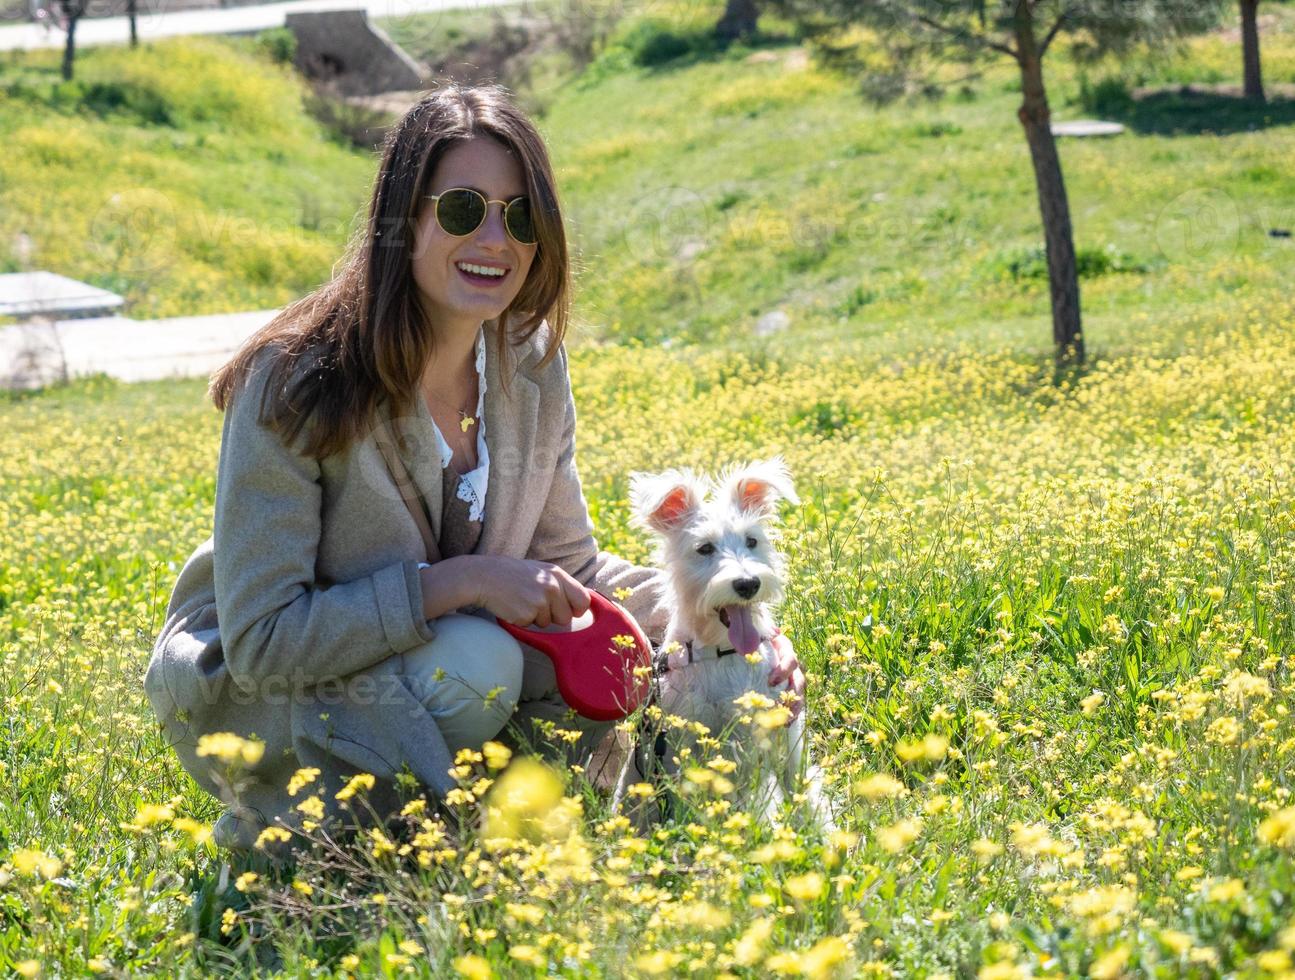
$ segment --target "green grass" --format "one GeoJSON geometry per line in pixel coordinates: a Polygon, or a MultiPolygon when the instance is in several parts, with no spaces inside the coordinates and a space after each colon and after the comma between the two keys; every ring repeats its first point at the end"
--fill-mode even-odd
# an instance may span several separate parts
{"type": "Polygon", "coordinates": [[[372,162],[366,155],[338,147],[302,109],[303,85],[286,68],[256,55],[254,45],[210,39],[184,39],[143,45],[136,51],[112,46],[81,51],[74,82],[63,83],[58,74],[59,52],[9,54],[0,69],[0,90],[5,96],[0,132],[7,149],[0,162],[0,270],[15,271],[21,266],[16,236],[26,233],[31,243],[30,266],[71,276],[126,296],[128,314],[141,318],[263,308],[281,305],[326,280],[372,181],[372,162]]]}
{"type": "MultiPolygon", "coordinates": [[[[293,890],[269,877],[237,889],[199,830],[219,813],[164,746],[141,692],[143,670],[179,565],[209,532],[221,424],[198,379],[125,385],[102,378],[0,399],[0,964],[70,974],[238,973],[273,948],[289,973],[443,976],[473,954],[505,977],[695,973],[927,976],[1270,976],[1289,968],[1295,877],[1276,814],[1292,820],[1295,522],[1290,500],[1295,326],[1288,241],[1266,238],[1266,227],[1290,225],[1292,127],[1062,144],[1081,251],[1091,362],[1065,377],[1053,374],[1031,178],[1008,74],[992,72],[972,97],[878,110],[862,106],[846,83],[786,64],[788,43],[635,68],[628,29],[586,76],[540,94],[582,269],[571,367],[580,414],[580,472],[602,546],[645,562],[649,543],[628,522],[628,473],[784,454],[803,502],[784,510],[791,590],[780,618],[811,674],[812,735],[849,836],[821,838],[789,812],[790,833],[743,825],[699,776],[683,783],[690,817],[639,843],[608,817],[606,801],[574,778],[565,787],[585,808],[577,837],[508,855],[430,848],[422,871],[365,852],[342,878],[305,861],[293,890]],[[784,334],[753,336],[755,318],[777,308],[792,318],[784,334]]],[[[0,118],[20,165],[2,162],[5,201],[70,216],[88,192],[81,182],[35,181],[31,170],[85,175],[79,153],[203,134],[197,161],[141,149],[111,165],[96,194],[128,179],[228,215],[281,214],[281,190],[315,173],[345,215],[361,206],[370,165],[289,112],[299,89],[235,45],[159,46],[145,57],[213,63],[224,97],[207,100],[200,75],[172,93],[139,81],[107,116],[56,105],[53,82],[23,60],[24,94],[0,118]]],[[[1215,38],[1174,62],[1135,66],[1146,82],[1223,71],[1226,48],[1215,38]]],[[[1078,114],[1079,80],[1055,61],[1057,115],[1078,114]]],[[[83,259],[67,217],[44,232],[43,249],[83,259]]],[[[247,289],[231,246],[210,256],[230,290],[247,289]]],[[[1269,38],[1271,79],[1287,70],[1290,33],[1269,38]]],[[[161,278],[134,302],[179,303],[178,285],[161,278]]],[[[175,268],[189,268],[196,239],[180,236],[175,268]]],[[[321,255],[345,237],[320,232],[321,255]]]]}

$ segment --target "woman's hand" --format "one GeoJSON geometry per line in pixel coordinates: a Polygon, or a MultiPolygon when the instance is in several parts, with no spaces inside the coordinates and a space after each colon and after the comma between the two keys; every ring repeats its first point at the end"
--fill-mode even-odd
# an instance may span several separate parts
{"type": "Polygon", "coordinates": [[[785,634],[780,633],[771,640],[776,656],[776,665],[769,675],[768,680],[769,687],[777,687],[786,683],[796,696],[794,701],[790,704],[791,716],[788,723],[800,713],[804,704],[805,677],[790,641],[785,634]]]}
{"type": "Polygon", "coordinates": [[[473,556],[469,575],[471,603],[487,610],[499,618],[514,625],[544,628],[553,625],[566,626],[589,610],[591,601],[588,590],[559,566],[546,562],[500,556],[473,556]]]}

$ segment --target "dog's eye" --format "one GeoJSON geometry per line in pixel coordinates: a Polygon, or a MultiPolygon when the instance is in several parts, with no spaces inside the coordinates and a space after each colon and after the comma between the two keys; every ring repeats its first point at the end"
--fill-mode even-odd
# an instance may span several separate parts
{"type": "Polygon", "coordinates": [[[750,549],[755,549],[758,543],[757,538],[748,536],[746,539],[746,546],[750,549]]]}
{"type": "Polygon", "coordinates": [[[711,543],[707,542],[702,544],[696,549],[698,554],[705,556],[712,555],[715,551],[715,546],[711,543]]]}

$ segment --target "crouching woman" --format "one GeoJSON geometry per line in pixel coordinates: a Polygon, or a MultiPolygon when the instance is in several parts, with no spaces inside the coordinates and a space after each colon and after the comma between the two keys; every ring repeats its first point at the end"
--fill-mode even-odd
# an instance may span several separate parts
{"type": "MultiPolygon", "coordinates": [[[[570,716],[547,659],[498,627],[495,616],[519,625],[564,626],[589,608],[589,588],[618,596],[655,642],[668,623],[658,574],[598,549],[574,460],[576,419],[564,344],[570,281],[564,227],[548,154],[533,124],[498,88],[446,86],[415,104],[388,135],[365,223],[330,283],[285,309],[212,378],[211,397],[224,413],[212,536],[195,549],[178,576],[144,682],[166,737],[198,784],[227,803],[213,838],[228,849],[250,849],[269,825],[300,826],[302,800],[316,796],[336,812],[336,794],[359,772],[376,777],[369,801],[377,813],[398,803],[397,776],[405,768],[437,796],[449,791],[454,753],[497,737],[516,746],[536,743],[546,721],[584,732],[565,756],[587,757],[608,726],[570,716]],[[300,770],[319,771],[307,788],[289,784],[300,770]]],[[[788,645],[786,678],[796,666],[788,645]]]]}

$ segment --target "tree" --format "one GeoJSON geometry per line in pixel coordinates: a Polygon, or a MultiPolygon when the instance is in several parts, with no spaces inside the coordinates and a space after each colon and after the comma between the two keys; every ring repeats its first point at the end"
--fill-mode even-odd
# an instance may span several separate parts
{"type": "Polygon", "coordinates": [[[716,27],[716,34],[726,42],[754,35],[759,14],[756,0],[727,0],[726,9],[716,27]]]}
{"type": "Polygon", "coordinates": [[[795,21],[825,63],[859,76],[875,99],[888,98],[916,90],[938,92],[940,65],[950,62],[969,63],[1006,56],[1018,66],[1023,97],[1017,114],[1030,152],[1044,232],[1050,287],[1053,336],[1058,362],[1081,362],[1084,357],[1079,285],[1070,211],[1060,159],[1052,130],[1044,70],[1044,58],[1060,34],[1070,35],[1077,53],[1091,55],[1122,50],[1140,41],[1155,41],[1204,29],[1216,23],[1223,0],[767,0],[777,10],[795,21]],[[846,31],[870,28],[875,39],[866,51],[846,31]]]}
{"type": "Polygon", "coordinates": [[[1262,79],[1257,14],[1258,0],[1240,0],[1241,13],[1244,77],[1244,97],[1263,104],[1266,100],[1262,79]]]}
{"type": "Polygon", "coordinates": [[[66,32],[66,40],[62,65],[62,78],[70,81],[73,77],[73,69],[75,53],[75,32],[78,21],[85,13],[89,0],[57,0],[57,9],[59,20],[66,32]]]}

